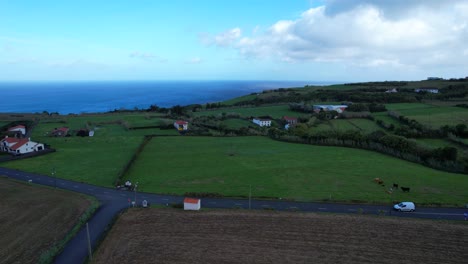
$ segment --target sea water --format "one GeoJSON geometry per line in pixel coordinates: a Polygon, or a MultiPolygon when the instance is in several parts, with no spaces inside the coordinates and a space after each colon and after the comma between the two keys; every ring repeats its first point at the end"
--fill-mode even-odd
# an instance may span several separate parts
{"type": "Polygon", "coordinates": [[[170,107],[176,105],[200,104],[217,102],[244,95],[270,89],[296,87],[315,84],[331,84],[329,83],[313,83],[305,81],[88,81],[68,82],[0,82],[0,91],[2,99],[0,105],[0,112],[15,113],[40,113],[44,111],[55,112],[62,114],[77,113],[92,113],[126,109],[145,109],[152,105],[156,105],[160,107],[170,107]]]}

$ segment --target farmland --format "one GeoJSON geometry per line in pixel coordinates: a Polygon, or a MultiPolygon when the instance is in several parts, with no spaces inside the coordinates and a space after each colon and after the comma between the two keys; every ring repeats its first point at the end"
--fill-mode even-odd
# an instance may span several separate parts
{"type": "Polygon", "coordinates": [[[0,224],[0,255],[1,263],[37,263],[42,254],[62,241],[75,224],[77,224],[79,218],[91,204],[91,201],[81,195],[74,193],[26,184],[0,177],[0,224]]]}
{"type": "Polygon", "coordinates": [[[466,192],[468,185],[465,175],[442,172],[419,165],[373,152],[355,149],[335,147],[326,147],[278,142],[264,137],[245,137],[223,138],[197,137],[155,137],[145,148],[128,172],[126,178],[139,182],[139,190],[149,192],[183,194],[187,192],[209,192],[220,193],[227,196],[248,196],[250,184],[253,197],[277,197],[308,201],[312,200],[351,201],[386,203],[396,200],[410,200],[423,204],[462,205],[468,198],[466,192]],[[391,194],[386,192],[392,183],[398,183],[402,186],[411,186],[411,193],[396,191],[391,194]],[[381,178],[389,185],[385,186],[376,185],[372,180],[377,177],[381,178]]]}
{"type": "Polygon", "coordinates": [[[212,115],[214,116],[219,115],[223,113],[237,113],[244,117],[257,116],[270,116],[274,118],[280,118],[286,115],[286,116],[290,115],[297,116],[298,113],[293,111],[288,108],[290,107],[286,104],[284,105],[267,106],[251,107],[237,107],[222,109],[211,110],[207,111],[195,112],[194,115],[197,116],[208,116],[212,115]]]}
{"type": "Polygon", "coordinates": [[[403,219],[357,215],[335,215],[262,211],[226,210],[191,212],[172,209],[137,209],[127,211],[117,221],[106,238],[95,253],[93,263],[147,263],[156,261],[160,263],[396,263],[465,263],[468,256],[466,249],[468,225],[459,223],[403,219]]]}

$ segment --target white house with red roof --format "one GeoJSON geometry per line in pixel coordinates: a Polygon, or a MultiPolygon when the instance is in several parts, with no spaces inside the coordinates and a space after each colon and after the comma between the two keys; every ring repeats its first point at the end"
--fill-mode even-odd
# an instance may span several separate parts
{"type": "Polygon", "coordinates": [[[201,208],[201,199],[195,198],[190,198],[186,197],[184,200],[184,210],[200,210],[201,208]]]}
{"type": "Polygon", "coordinates": [[[26,133],[26,127],[23,125],[16,125],[18,126],[10,127],[8,130],[8,132],[19,132],[23,135],[27,134],[26,133]]]}
{"type": "Polygon", "coordinates": [[[174,127],[179,131],[184,131],[188,129],[188,122],[186,121],[178,120],[174,122],[174,127]]]}
{"type": "Polygon", "coordinates": [[[30,138],[13,138],[6,136],[8,137],[6,137],[0,141],[0,151],[5,152],[16,155],[28,153],[38,151],[44,150],[44,144],[35,142],[30,140],[30,138]]]}

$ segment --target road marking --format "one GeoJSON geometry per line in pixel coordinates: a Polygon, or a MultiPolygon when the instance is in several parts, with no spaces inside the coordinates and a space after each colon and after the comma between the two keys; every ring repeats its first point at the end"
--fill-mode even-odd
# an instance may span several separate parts
{"type": "Polygon", "coordinates": [[[235,203],[236,206],[243,206],[243,204],[235,203]]]}
{"type": "Polygon", "coordinates": [[[72,186],[75,188],[79,188],[80,187],[76,185],[72,186]]]}
{"type": "Polygon", "coordinates": [[[162,200],[168,201],[170,199],[164,198],[162,200]]]}
{"type": "Polygon", "coordinates": [[[105,192],[107,191],[103,192],[105,194],[109,194],[109,192],[105,192]]]}
{"type": "Polygon", "coordinates": [[[61,185],[65,185],[65,183],[60,183],[61,185]]]}
{"type": "Polygon", "coordinates": [[[346,209],[349,211],[358,211],[355,209],[346,209]]]}
{"type": "Polygon", "coordinates": [[[326,210],[328,208],[318,208],[318,210],[326,210]]]}
{"type": "Polygon", "coordinates": [[[126,197],[126,195],[124,194],[120,194],[121,196],[126,197]]]}
{"type": "Polygon", "coordinates": [[[95,189],[88,188],[89,191],[93,191],[95,189]]]}
{"type": "Polygon", "coordinates": [[[54,182],[51,180],[49,180],[49,182],[54,182]]]}

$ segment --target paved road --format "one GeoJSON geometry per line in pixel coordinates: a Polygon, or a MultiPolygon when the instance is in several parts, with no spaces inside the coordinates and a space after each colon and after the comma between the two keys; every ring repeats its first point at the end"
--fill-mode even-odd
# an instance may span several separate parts
{"type": "MultiPolygon", "coordinates": [[[[77,192],[93,196],[100,201],[101,205],[89,222],[91,244],[93,249],[101,237],[108,228],[113,219],[124,209],[130,206],[129,200],[137,199],[138,203],[145,199],[152,204],[158,204],[183,203],[183,196],[160,195],[147,193],[135,193],[133,192],[100,187],[88,184],[41,175],[3,168],[0,168],[0,175],[4,175],[18,180],[27,181],[31,180],[35,184],[44,185],[77,192]]],[[[250,208],[257,209],[291,210],[305,212],[357,213],[370,214],[382,214],[400,217],[405,217],[452,220],[464,220],[463,213],[468,211],[468,209],[458,208],[425,208],[417,207],[417,212],[407,213],[402,213],[391,210],[391,206],[387,205],[370,205],[348,204],[322,203],[309,203],[274,200],[251,200],[250,208]]],[[[55,263],[75,263],[79,264],[83,263],[87,256],[87,245],[86,228],[82,228],[78,233],[66,246],[62,253],[55,259],[55,263]]],[[[202,198],[202,207],[207,208],[240,208],[249,209],[249,201],[245,199],[226,199],[202,198]]]]}

